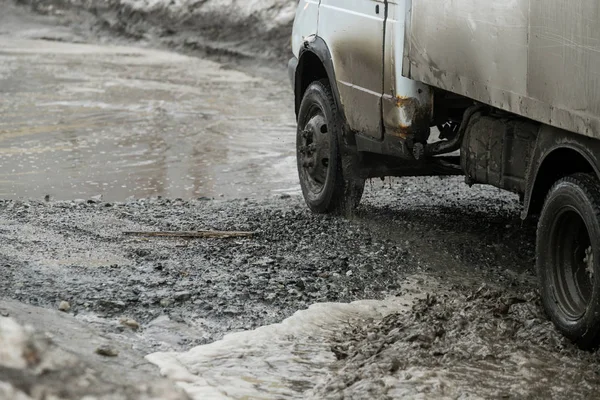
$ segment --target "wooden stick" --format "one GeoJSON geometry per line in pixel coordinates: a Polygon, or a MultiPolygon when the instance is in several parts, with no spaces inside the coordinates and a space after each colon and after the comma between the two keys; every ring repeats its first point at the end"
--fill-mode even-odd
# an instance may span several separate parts
{"type": "Polygon", "coordinates": [[[153,237],[176,238],[184,238],[188,239],[199,238],[227,238],[248,237],[252,236],[255,232],[229,231],[151,231],[147,232],[124,232],[125,235],[134,236],[153,237]]]}

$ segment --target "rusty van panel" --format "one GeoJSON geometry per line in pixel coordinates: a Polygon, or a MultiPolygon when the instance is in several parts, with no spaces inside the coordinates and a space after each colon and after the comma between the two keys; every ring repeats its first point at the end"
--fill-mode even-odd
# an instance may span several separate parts
{"type": "Polygon", "coordinates": [[[412,4],[411,22],[406,35],[403,71],[404,76],[472,98],[496,107],[554,126],[593,137],[600,137],[600,82],[597,73],[600,69],[600,7],[595,0],[489,0],[484,2],[476,0],[414,0],[412,4]]]}
{"type": "Polygon", "coordinates": [[[432,119],[433,109],[433,97],[430,87],[421,83],[402,77],[402,61],[404,50],[406,26],[409,16],[410,0],[395,0],[388,2],[388,11],[385,34],[384,55],[384,84],[382,110],[383,123],[386,135],[398,137],[404,139],[411,137],[420,142],[427,140],[432,119]]]}

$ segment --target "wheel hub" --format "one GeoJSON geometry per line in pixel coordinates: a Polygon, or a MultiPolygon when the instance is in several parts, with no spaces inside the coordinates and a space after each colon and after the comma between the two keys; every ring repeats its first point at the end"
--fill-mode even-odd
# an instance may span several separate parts
{"type": "Polygon", "coordinates": [[[592,295],[593,281],[595,273],[593,250],[586,225],[579,213],[571,210],[562,213],[554,227],[557,233],[554,249],[555,269],[553,273],[555,292],[560,307],[569,319],[575,321],[579,319],[585,314],[592,295]]]}
{"type": "Polygon", "coordinates": [[[325,117],[319,112],[318,112],[308,120],[301,134],[301,144],[299,148],[300,158],[300,164],[309,179],[311,188],[315,192],[319,192],[323,187],[326,181],[329,164],[330,150],[330,140],[328,126],[325,117]]]}
{"type": "Polygon", "coordinates": [[[594,276],[594,259],[593,255],[592,248],[590,245],[585,251],[585,255],[584,262],[586,266],[586,272],[590,281],[592,281],[594,276]]]}

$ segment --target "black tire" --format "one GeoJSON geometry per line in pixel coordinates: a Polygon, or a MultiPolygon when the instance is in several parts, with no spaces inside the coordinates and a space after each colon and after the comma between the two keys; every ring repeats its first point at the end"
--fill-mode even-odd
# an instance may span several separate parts
{"type": "Polygon", "coordinates": [[[325,81],[318,81],[310,84],[306,90],[301,103],[298,115],[297,142],[297,164],[301,188],[306,203],[313,212],[320,213],[349,213],[358,206],[364,190],[365,180],[358,178],[358,156],[355,150],[346,144],[343,120],[338,109],[329,84],[325,81]]]}
{"type": "Polygon", "coordinates": [[[597,179],[591,175],[580,173],[561,179],[555,183],[548,194],[539,220],[537,236],[537,267],[544,309],[559,331],[576,343],[580,348],[589,349],[597,347],[600,343],[600,185],[597,179]]]}

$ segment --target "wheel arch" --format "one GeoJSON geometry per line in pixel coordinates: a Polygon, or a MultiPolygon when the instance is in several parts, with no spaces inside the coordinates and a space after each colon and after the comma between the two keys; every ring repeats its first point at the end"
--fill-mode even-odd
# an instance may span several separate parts
{"type": "Polygon", "coordinates": [[[294,83],[295,105],[295,111],[297,116],[303,96],[306,90],[311,83],[318,80],[327,79],[331,88],[337,106],[345,122],[346,120],[337,85],[331,54],[327,45],[321,37],[317,36],[311,36],[305,40],[300,50],[298,58],[298,64],[295,75],[294,83]]]}
{"type": "Polygon", "coordinates": [[[528,169],[527,182],[522,218],[524,219],[530,216],[539,214],[548,192],[556,181],[566,176],[580,172],[589,173],[600,179],[600,169],[598,155],[600,155],[600,141],[548,126],[543,126],[537,139],[534,157],[528,169]]]}

